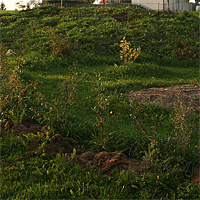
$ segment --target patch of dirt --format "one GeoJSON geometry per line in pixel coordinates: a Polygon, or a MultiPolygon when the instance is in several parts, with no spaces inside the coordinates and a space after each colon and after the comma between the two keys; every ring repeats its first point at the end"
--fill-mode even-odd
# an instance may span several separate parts
{"type": "Polygon", "coordinates": [[[76,149],[76,155],[73,159],[73,161],[84,166],[90,166],[93,168],[98,168],[101,172],[103,178],[109,177],[115,168],[119,172],[130,168],[135,170],[137,173],[142,174],[148,170],[144,162],[139,160],[133,159],[128,158],[125,154],[117,152],[112,153],[104,152],[96,153],[92,151],[86,151],[75,142],[69,139],[64,138],[63,136],[59,134],[53,135],[49,132],[45,133],[42,132],[43,128],[40,126],[33,123],[30,118],[26,118],[21,122],[25,124],[18,124],[16,125],[11,122],[6,123],[4,130],[4,135],[9,131],[11,131],[18,136],[26,135],[29,133],[34,133],[35,135],[34,139],[28,144],[33,150],[25,153],[27,154],[23,157],[16,158],[16,161],[21,161],[29,158],[34,156],[39,153],[40,156],[44,153],[49,156],[54,156],[59,153],[64,154],[67,158],[71,158],[71,153],[72,155],[74,149],[76,149]],[[48,142],[44,146],[38,153],[38,149],[43,142],[40,138],[42,135],[44,139],[45,138],[49,138],[48,142]]]}
{"type": "Polygon", "coordinates": [[[200,168],[196,167],[195,166],[193,173],[193,180],[196,184],[200,184],[200,168]]]}
{"type": "Polygon", "coordinates": [[[97,168],[101,171],[102,175],[102,177],[106,178],[110,176],[111,176],[113,170],[115,169],[119,172],[122,170],[126,170],[130,168],[135,170],[138,174],[143,174],[147,171],[149,171],[144,162],[139,160],[133,159],[128,158],[125,154],[117,152],[112,153],[104,152],[96,153],[92,151],[89,151],[75,157],[74,161],[85,166],[90,166],[93,168],[97,168]]]}
{"type": "Polygon", "coordinates": [[[200,85],[175,85],[177,86],[173,86],[164,88],[153,88],[145,89],[138,91],[131,91],[123,94],[130,100],[137,99],[143,102],[148,102],[160,105],[161,106],[167,106],[174,109],[174,105],[177,101],[179,97],[183,104],[185,106],[190,109],[191,112],[195,112],[199,114],[200,114],[200,85]]]}

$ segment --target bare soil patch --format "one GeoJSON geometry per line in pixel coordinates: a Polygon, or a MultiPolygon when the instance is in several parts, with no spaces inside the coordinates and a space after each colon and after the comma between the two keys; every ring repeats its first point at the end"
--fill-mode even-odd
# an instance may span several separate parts
{"type": "Polygon", "coordinates": [[[167,106],[171,108],[174,108],[174,104],[180,99],[180,100],[183,104],[185,106],[190,109],[191,112],[195,112],[199,114],[200,114],[200,85],[178,85],[169,87],[161,88],[153,88],[145,89],[138,91],[131,91],[123,94],[130,100],[137,99],[143,102],[147,102],[157,104],[161,106],[167,106]]]}

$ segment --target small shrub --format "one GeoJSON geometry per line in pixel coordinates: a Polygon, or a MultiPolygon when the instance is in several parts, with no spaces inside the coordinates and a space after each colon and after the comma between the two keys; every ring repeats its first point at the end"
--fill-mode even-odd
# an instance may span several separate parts
{"type": "Polygon", "coordinates": [[[135,49],[131,48],[130,47],[130,43],[126,41],[125,36],[122,41],[121,39],[121,43],[120,46],[122,50],[120,50],[120,52],[122,55],[120,57],[121,60],[123,60],[125,65],[131,64],[131,63],[135,61],[138,56],[139,56],[141,52],[141,48],[140,47],[135,49]],[[135,60],[132,60],[133,59],[135,60]]]}
{"type": "Polygon", "coordinates": [[[59,86],[61,93],[59,97],[55,98],[50,102],[44,101],[43,102],[44,109],[38,112],[35,116],[42,116],[39,120],[40,122],[50,128],[53,132],[55,131],[59,133],[68,131],[68,125],[67,116],[69,112],[69,107],[78,102],[78,100],[76,100],[75,95],[77,88],[85,76],[85,74],[76,71],[76,66],[74,65],[71,69],[71,73],[70,77],[65,79],[59,86]]]}
{"type": "Polygon", "coordinates": [[[37,101],[37,97],[39,93],[35,92],[37,83],[36,81],[34,82],[25,83],[21,78],[20,76],[22,64],[19,60],[18,65],[19,66],[9,67],[9,66],[6,61],[5,54],[5,50],[2,44],[1,49],[1,59],[2,63],[1,68],[1,101],[0,105],[1,113],[1,118],[2,122],[4,122],[9,119],[11,120],[16,124],[20,124],[22,120],[23,116],[24,116],[30,111],[33,109],[34,104],[33,102],[37,101]]]}
{"type": "Polygon", "coordinates": [[[49,29],[49,33],[50,37],[49,40],[52,51],[52,54],[57,57],[63,56],[67,56],[72,55],[72,45],[70,41],[60,37],[61,36],[56,35],[54,31],[51,29],[49,29]]]}
{"type": "MultiPolygon", "coordinates": [[[[93,140],[90,142],[94,144],[98,151],[104,150],[108,148],[107,145],[109,138],[109,136],[112,134],[107,134],[105,131],[106,122],[106,118],[108,114],[108,107],[109,103],[107,98],[105,96],[102,91],[102,83],[100,82],[101,78],[100,75],[101,74],[97,75],[97,81],[98,85],[97,92],[97,97],[98,105],[93,108],[93,110],[97,116],[97,123],[94,125],[97,127],[98,131],[97,135],[93,134],[93,140]]],[[[110,111],[110,114],[112,114],[112,111],[110,111]]]]}
{"type": "Polygon", "coordinates": [[[178,94],[178,99],[174,104],[175,113],[175,117],[174,117],[171,119],[174,125],[175,125],[174,136],[178,141],[179,139],[179,145],[183,148],[187,147],[188,146],[190,142],[190,138],[192,134],[192,129],[188,124],[187,119],[190,113],[191,106],[190,105],[186,106],[183,103],[181,99],[181,94],[178,94]]]}
{"type": "Polygon", "coordinates": [[[179,97],[177,101],[174,105],[175,109],[175,115],[171,119],[174,126],[174,130],[171,136],[166,139],[156,139],[157,132],[153,140],[143,131],[146,136],[151,142],[147,151],[145,151],[145,155],[143,158],[150,166],[162,173],[169,173],[170,177],[175,176],[179,177],[181,181],[181,179],[187,178],[191,176],[194,165],[195,166],[198,164],[199,152],[196,147],[192,147],[191,144],[190,138],[192,134],[192,128],[188,125],[188,121],[190,106],[185,106],[179,97]]]}
{"type": "Polygon", "coordinates": [[[176,42],[174,50],[171,51],[171,54],[181,59],[185,59],[183,60],[190,58],[194,60],[199,58],[199,49],[194,46],[198,46],[195,44],[190,44],[192,43],[188,41],[183,39],[180,39],[176,42]]]}

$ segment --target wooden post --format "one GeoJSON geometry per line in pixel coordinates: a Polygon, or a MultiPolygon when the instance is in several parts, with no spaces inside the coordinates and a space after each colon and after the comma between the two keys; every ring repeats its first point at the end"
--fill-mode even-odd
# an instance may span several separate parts
{"type": "Polygon", "coordinates": [[[63,5],[63,0],[61,0],[61,9],[63,5]]]}
{"type": "Polygon", "coordinates": [[[165,8],[164,7],[164,0],[163,1],[163,12],[165,8]]]}
{"type": "Polygon", "coordinates": [[[168,13],[170,11],[169,4],[169,0],[167,0],[168,8],[168,13]]]}

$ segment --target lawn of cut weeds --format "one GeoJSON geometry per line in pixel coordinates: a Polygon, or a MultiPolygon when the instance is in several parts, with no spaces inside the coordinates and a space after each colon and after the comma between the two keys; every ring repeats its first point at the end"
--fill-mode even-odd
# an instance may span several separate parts
{"type": "Polygon", "coordinates": [[[51,6],[42,6],[27,10],[11,12],[1,11],[1,149],[1,199],[25,199],[29,198],[40,199],[130,199],[199,199],[199,65],[199,14],[195,11],[177,11],[173,12],[151,11],[139,7],[129,6],[121,8],[96,6],[89,8],[62,8],[51,6]]]}

